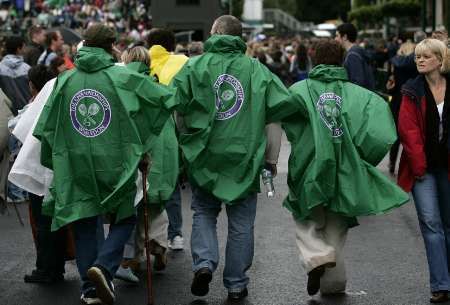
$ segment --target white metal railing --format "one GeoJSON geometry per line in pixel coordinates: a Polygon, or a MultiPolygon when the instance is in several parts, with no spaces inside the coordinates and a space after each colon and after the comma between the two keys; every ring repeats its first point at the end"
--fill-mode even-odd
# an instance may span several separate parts
{"type": "Polygon", "coordinates": [[[276,9],[271,8],[271,9],[263,9],[264,18],[264,22],[269,23],[280,24],[284,26],[290,30],[295,32],[303,30],[308,30],[312,29],[313,24],[309,22],[301,22],[294,17],[290,14],[280,9],[276,9]]]}

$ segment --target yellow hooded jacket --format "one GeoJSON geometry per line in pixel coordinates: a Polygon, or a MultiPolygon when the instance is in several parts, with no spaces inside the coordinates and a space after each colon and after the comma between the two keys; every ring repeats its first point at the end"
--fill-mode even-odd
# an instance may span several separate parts
{"type": "Polygon", "coordinates": [[[160,45],[153,45],[149,51],[149,55],[151,59],[150,72],[152,76],[156,75],[158,78],[160,84],[168,85],[172,79],[182,68],[189,58],[184,55],[173,55],[160,45]]]}

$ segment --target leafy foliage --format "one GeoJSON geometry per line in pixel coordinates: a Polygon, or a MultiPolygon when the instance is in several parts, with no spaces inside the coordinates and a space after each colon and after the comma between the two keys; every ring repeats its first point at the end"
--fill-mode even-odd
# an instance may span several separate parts
{"type": "Polygon", "coordinates": [[[420,14],[421,6],[418,0],[395,0],[393,1],[387,2],[382,5],[381,10],[383,15],[391,17],[404,17],[419,16],[420,14]]]}
{"type": "Polygon", "coordinates": [[[377,5],[364,5],[352,10],[349,14],[349,19],[358,23],[359,24],[372,24],[381,22],[384,17],[415,17],[419,15],[421,10],[420,4],[418,0],[395,0],[387,2],[377,5]]]}

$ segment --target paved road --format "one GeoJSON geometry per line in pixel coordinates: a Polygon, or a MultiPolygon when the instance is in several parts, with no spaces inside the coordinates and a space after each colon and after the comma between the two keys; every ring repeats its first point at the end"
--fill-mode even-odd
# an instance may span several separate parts
{"type": "MultiPolygon", "coordinates": [[[[287,158],[290,146],[284,140],[280,163],[280,173],[276,180],[277,197],[270,201],[260,194],[259,199],[255,233],[255,253],[254,262],[250,272],[249,297],[242,304],[251,305],[280,304],[287,305],[310,304],[369,305],[387,304],[392,305],[428,304],[428,274],[423,244],[418,228],[414,207],[410,203],[385,216],[360,218],[360,226],[351,230],[345,248],[348,279],[347,296],[328,298],[317,296],[311,299],[305,292],[306,276],[299,263],[294,237],[293,222],[289,213],[281,207],[282,198],[287,194],[286,180],[287,158]]],[[[0,216],[0,305],[72,305],[79,304],[79,284],[74,262],[67,263],[66,281],[56,286],[40,286],[23,283],[23,274],[33,268],[35,256],[29,224],[22,228],[19,224],[11,207],[10,216],[0,216]]],[[[226,292],[222,284],[223,259],[214,277],[208,297],[195,299],[190,293],[190,285],[192,277],[190,252],[188,247],[184,252],[169,253],[169,264],[166,271],[154,275],[156,298],[154,303],[167,305],[184,304],[211,305],[228,304],[226,300],[226,292]]],[[[145,305],[145,285],[132,286],[116,281],[117,305],[145,305]]],[[[191,223],[191,212],[189,208],[189,190],[183,193],[184,233],[188,242],[191,223]]],[[[221,252],[224,253],[226,233],[226,217],[222,214],[218,222],[221,252]]],[[[20,209],[23,217],[27,217],[26,205],[21,205],[20,209]]],[[[379,167],[386,172],[386,161],[379,167]]]]}

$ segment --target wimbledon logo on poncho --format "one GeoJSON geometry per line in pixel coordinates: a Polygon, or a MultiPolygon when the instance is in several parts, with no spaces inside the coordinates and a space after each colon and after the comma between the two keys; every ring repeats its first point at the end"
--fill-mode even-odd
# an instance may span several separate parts
{"type": "Polygon", "coordinates": [[[231,75],[227,74],[221,74],[217,79],[213,87],[215,92],[216,100],[216,107],[217,111],[216,116],[216,120],[226,120],[231,118],[237,114],[240,110],[243,104],[244,100],[244,91],[242,86],[238,79],[231,75]]]}
{"type": "Polygon", "coordinates": [[[79,133],[85,137],[92,138],[97,136],[104,132],[109,126],[111,119],[111,108],[107,99],[98,91],[91,89],[84,89],[77,92],[73,97],[70,103],[70,114],[72,125],[79,133]]]}
{"type": "Polygon", "coordinates": [[[342,103],[342,98],[334,93],[333,92],[329,93],[325,93],[320,96],[318,101],[316,105],[319,112],[322,120],[325,124],[332,132],[332,137],[338,137],[342,136],[343,132],[342,127],[342,121],[341,123],[340,118],[342,103]]]}

